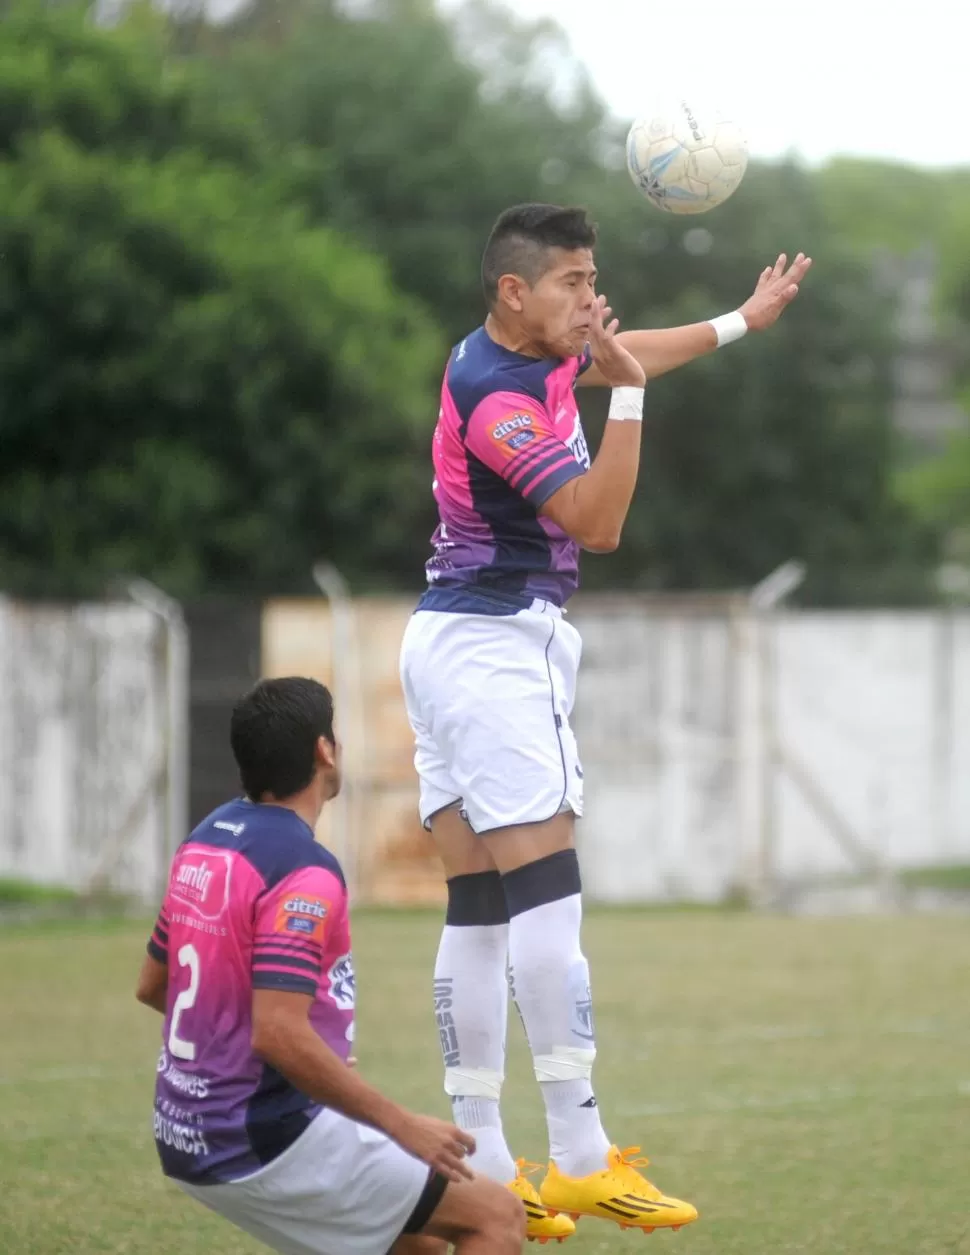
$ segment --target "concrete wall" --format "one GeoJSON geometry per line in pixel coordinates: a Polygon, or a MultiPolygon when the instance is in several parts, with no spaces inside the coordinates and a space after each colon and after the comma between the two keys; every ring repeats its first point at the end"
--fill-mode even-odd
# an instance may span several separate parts
{"type": "Polygon", "coordinates": [[[132,605],[52,607],[0,602],[0,867],[0,875],[84,890],[100,885],[150,898],[159,888],[169,851],[164,636],[155,616],[132,605]]]}
{"type": "MultiPolygon", "coordinates": [[[[791,613],[759,620],[740,602],[716,599],[587,598],[578,598],[569,615],[584,638],[584,657],[574,722],[584,762],[587,806],[578,838],[588,892],[602,901],[719,900],[736,888],[759,890],[872,868],[970,862],[970,613],[791,613]]],[[[166,731],[164,634],[157,619],[136,606],[29,608],[0,600],[0,874],[85,888],[99,880],[152,898],[165,867],[172,838],[165,783],[166,731]]],[[[411,740],[399,688],[398,647],[414,601],[369,598],[331,606],[323,598],[273,601],[262,608],[261,673],[314,675],[334,687],[344,750],[346,789],[321,822],[320,836],[342,856],[357,899],[375,902],[442,902],[442,878],[430,841],[418,823],[411,740]]]]}

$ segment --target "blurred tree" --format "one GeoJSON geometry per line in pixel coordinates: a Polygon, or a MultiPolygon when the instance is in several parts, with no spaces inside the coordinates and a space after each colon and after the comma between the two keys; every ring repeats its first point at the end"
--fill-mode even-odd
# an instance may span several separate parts
{"type": "Polygon", "coordinates": [[[302,209],[287,198],[288,168],[278,178],[253,156],[259,145],[242,131],[230,163],[235,132],[193,125],[189,85],[151,68],[151,51],[127,55],[128,39],[91,31],[72,13],[55,11],[12,28],[24,45],[18,59],[7,41],[0,64],[0,91],[7,120],[0,183],[0,586],[35,593],[89,592],[115,573],[150,575],[176,595],[231,588],[259,593],[308,586],[311,562],[322,554],[339,560],[356,579],[406,565],[409,535],[429,526],[419,445],[433,376],[443,345],[415,302],[397,295],[382,263],[331,229],[309,226],[302,209]]]}

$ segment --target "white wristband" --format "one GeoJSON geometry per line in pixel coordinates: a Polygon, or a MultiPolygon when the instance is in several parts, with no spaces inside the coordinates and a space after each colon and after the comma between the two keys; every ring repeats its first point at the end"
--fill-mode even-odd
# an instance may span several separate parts
{"type": "Polygon", "coordinates": [[[615,421],[642,421],[642,414],[645,389],[641,387],[626,386],[613,388],[612,392],[608,418],[615,421]]]}
{"type": "Polygon", "coordinates": [[[738,310],[709,320],[716,333],[718,348],[742,338],[748,332],[748,326],[744,317],[738,310]]]}

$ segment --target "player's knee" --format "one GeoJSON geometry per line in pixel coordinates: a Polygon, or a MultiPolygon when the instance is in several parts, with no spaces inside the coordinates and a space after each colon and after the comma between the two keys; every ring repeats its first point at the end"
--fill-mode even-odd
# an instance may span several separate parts
{"type": "Polygon", "coordinates": [[[580,897],[582,892],[582,880],[577,854],[574,848],[567,848],[528,862],[504,874],[501,879],[510,917],[514,917],[535,909],[567,899],[580,897]]]}
{"type": "Polygon", "coordinates": [[[526,1232],[526,1212],[521,1200],[504,1187],[498,1186],[493,1199],[490,1199],[489,1216],[486,1231],[490,1239],[490,1248],[503,1254],[520,1251],[526,1232]]]}
{"type": "Polygon", "coordinates": [[[479,1175],[471,1184],[471,1188],[464,1198],[465,1205],[464,1214],[465,1232],[473,1232],[487,1240],[489,1250],[504,1255],[519,1250],[525,1237],[526,1215],[522,1201],[503,1185],[479,1175]]]}

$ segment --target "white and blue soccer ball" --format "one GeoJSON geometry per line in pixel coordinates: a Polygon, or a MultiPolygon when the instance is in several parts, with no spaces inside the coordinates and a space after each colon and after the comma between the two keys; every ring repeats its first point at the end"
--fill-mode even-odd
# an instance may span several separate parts
{"type": "Polygon", "coordinates": [[[704,213],[723,203],[738,188],[747,167],[748,153],[746,137],[737,122],[716,112],[693,108],[689,102],[684,100],[635,121],[628,134],[626,148],[627,168],[636,187],[651,202],[664,211],[679,214],[704,213]]]}

